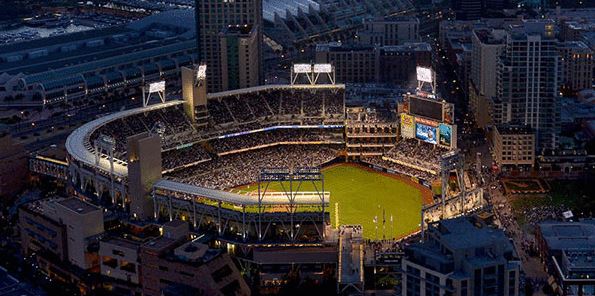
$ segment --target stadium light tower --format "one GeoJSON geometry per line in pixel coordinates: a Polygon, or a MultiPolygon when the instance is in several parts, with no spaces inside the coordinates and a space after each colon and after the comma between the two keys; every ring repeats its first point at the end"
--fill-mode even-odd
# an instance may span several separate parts
{"type": "Polygon", "coordinates": [[[326,76],[331,85],[336,85],[336,80],[335,69],[332,65],[327,63],[322,64],[297,63],[299,64],[294,64],[291,68],[291,85],[298,84],[300,77],[305,77],[310,85],[314,85],[318,84],[319,80],[321,74],[326,76]]]}
{"type": "Polygon", "coordinates": [[[313,67],[314,79],[314,83],[315,85],[318,81],[319,77],[321,74],[326,74],[328,79],[333,85],[336,83],[336,79],[335,70],[332,64],[314,64],[313,67]]]}
{"type": "Polygon", "coordinates": [[[435,71],[434,71],[430,68],[418,66],[416,68],[416,75],[418,84],[417,89],[419,91],[423,91],[424,86],[429,85],[432,95],[435,95],[436,91],[436,76],[435,71]]]}
{"type": "Polygon", "coordinates": [[[301,63],[303,64],[294,64],[291,68],[291,85],[297,84],[296,83],[300,77],[304,77],[305,76],[310,84],[314,84],[313,71],[312,66],[311,64],[307,64],[301,63]]]}
{"type": "Polygon", "coordinates": [[[149,83],[148,88],[145,86],[143,86],[143,107],[149,106],[148,105],[148,104],[151,98],[152,94],[156,93],[159,97],[162,103],[165,103],[166,98],[165,95],[165,89],[166,85],[165,81],[159,81],[157,82],[149,83]]]}
{"type": "Polygon", "coordinates": [[[263,239],[269,227],[263,219],[262,204],[264,199],[269,195],[275,193],[269,192],[269,186],[274,183],[280,184],[281,190],[280,194],[288,200],[288,214],[290,219],[287,233],[291,242],[296,242],[299,236],[304,231],[300,225],[304,225],[311,221],[320,221],[320,227],[313,223],[319,237],[324,241],[327,221],[325,206],[328,202],[329,197],[329,193],[325,191],[324,184],[324,177],[318,167],[299,167],[292,170],[283,166],[282,168],[262,168],[258,180],[258,194],[259,212],[257,224],[257,231],[259,241],[263,239]],[[310,199],[314,200],[319,206],[319,211],[314,211],[310,213],[297,213],[298,206],[296,200],[301,198],[310,199]],[[310,184],[315,190],[306,192],[300,190],[304,184],[310,184]]]}

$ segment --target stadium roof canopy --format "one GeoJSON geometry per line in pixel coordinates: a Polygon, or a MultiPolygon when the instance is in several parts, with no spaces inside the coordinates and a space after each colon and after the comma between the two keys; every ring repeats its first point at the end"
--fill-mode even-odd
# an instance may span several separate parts
{"type": "MultiPolygon", "coordinates": [[[[161,189],[196,196],[204,197],[213,200],[239,205],[250,206],[255,206],[259,204],[257,196],[245,195],[224,191],[206,188],[184,183],[163,179],[161,179],[154,184],[154,189],[161,189]]],[[[321,205],[320,195],[312,193],[300,194],[296,195],[295,205],[321,205]]],[[[265,195],[265,196],[262,202],[263,205],[285,205],[290,203],[284,194],[277,194],[275,195],[265,195]]],[[[324,198],[324,203],[328,203],[329,199],[329,193],[325,193],[324,198]]]]}
{"type": "Polygon", "coordinates": [[[311,8],[316,11],[320,11],[320,6],[317,2],[310,0],[263,0],[263,18],[274,23],[275,15],[277,15],[283,19],[285,19],[290,15],[297,16],[300,9],[305,13],[310,13],[311,8]]]}
{"type": "MultiPolygon", "coordinates": [[[[108,123],[117,119],[126,117],[143,112],[147,112],[183,103],[183,101],[172,101],[161,104],[157,104],[142,108],[138,108],[110,114],[87,123],[73,131],[67,138],[65,146],[70,155],[77,160],[92,167],[97,167],[106,172],[110,172],[110,161],[106,158],[100,158],[98,166],[95,163],[95,156],[93,152],[92,143],[89,142],[91,134],[100,127],[108,123]]],[[[114,175],[121,177],[127,177],[128,172],[127,167],[124,163],[114,162],[114,175]]]]}

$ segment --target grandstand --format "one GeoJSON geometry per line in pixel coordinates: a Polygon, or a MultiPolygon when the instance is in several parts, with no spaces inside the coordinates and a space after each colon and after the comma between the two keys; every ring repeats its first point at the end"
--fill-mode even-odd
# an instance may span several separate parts
{"type": "MultiPolygon", "coordinates": [[[[81,195],[100,200],[111,200],[114,206],[126,208],[130,202],[128,162],[138,160],[137,156],[128,155],[127,138],[143,133],[158,135],[161,143],[161,175],[152,181],[152,216],[158,220],[181,219],[191,221],[193,226],[218,232],[223,237],[234,241],[269,242],[275,239],[288,243],[321,243],[331,226],[329,204],[331,193],[321,190],[317,196],[310,187],[296,187],[288,192],[254,192],[254,187],[250,190],[237,191],[237,187],[252,186],[262,180],[263,169],[280,168],[292,173],[305,167],[320,168],[335,163],[338,159],[358,162],[372,169],[365,177],[374,179],[377,172],[387,175],[406,176],[405,182],[395,187],[424,191],[406,197],[419,200],[411,210],[417,212],[421,202],[420,196],[429,192],[433,184],[448,174],[443,168],[443,154],[454,152],[453,145],[405,135],[397,114],[378,114],[372,109],[357,108],[347,110],[345,106],[345,85],[269,85],[205,95],[201,103],[192,106],[189,114],[189,101],[172,101],[107,115],[92,121],[75,130],[66,141],[69,181],[81,195]],[[294,222],[300,227],[299,232],[292,226],[294,222]]],[[[438,208],[439,201],[424,197],[425,209],[438,208]]],[[[347,194],[369,194],[371,189],[362,184],[359,191],[347,194]]],[[[392,205],[391,193],[387,193],[388,202],[381,207],[392,205]]],[[[414,214],[415,221],[408,221],[407,225],[418,225],[414,214]]],[[[442,200],[453,197],[455,193],[448,196],[442,194],[442,200]]],[[[350,184],[336,179],[335,184],[350,184]]],[[[301,173],[290,178],[306,177],[301,173]]],[[[459,207],[453,207],[451,212],[456,212],[459,207]]],[[[440,215],[445,213],[443,203],[440,215]]],[[[382,182],[393,182],[389,178],[382,182]]]]}
{"type": "MultiPolygon", "coordinates": [[[[127,204],[128,169],[127,138],[142,133],[157,133],[161,140],[163,178],[153,185],[154,213],[156,218],[192,218],[195,226],[209,228],[215,216],[219,227],[221,215],[203,215],[197,219],[199,213],[225,213],[228,218],[244,211],[241,219],[274,219],[285,219],[288,210],[278,194],[268,193],[258,207],[251,203],[252,197],[228,192],[232,188],[256,181],[263,167],[286,167],[291,169],[299,167],[319,166],[336,158],[343,145],[344,97],[344,85],[328,85],[324,86],[266,86],[208,95],[206,106],[197,106],[197,111],[203,108],[208,116],[194,123],[184,110],[184,101],[173,101],[107,115],[86,124],[72,133],[67,140],[70,181],[81,193],[96,199],[110,194],[113,202],[123,207],[127,204]],[[187,211],[189,204],[193,210],[187,211]]],[[[314,221],[313,229],[302,223],[301,236],[292,236],[292,240],[314,237],[313,232],[320,238],[328,221],[328,210],[310,217],[313,208],[320,212],[328,202],[323,199],[315,202],[307,199],[307,193],[300,192],[296,204],[298,208],[293,218],[314,221]]],[[[267,233],[256,235],[255,229],[242,224],[245,231],[239,238],[265,240],[267,233]]],[[[233,231],[240,229],[232,220],[219,230],[223,234],[237,238],[233,231]]]]}

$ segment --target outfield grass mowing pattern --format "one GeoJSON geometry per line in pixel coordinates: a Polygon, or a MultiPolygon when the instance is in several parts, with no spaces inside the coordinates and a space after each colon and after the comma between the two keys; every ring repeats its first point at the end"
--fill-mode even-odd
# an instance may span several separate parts
{"type": "MultiPolygon", "coordinates": [[[[331,224],[336,227],[336,207],[334,203],[338,203],[339,213],[339,224],[363,224],[364,238],[376,239],[376,229],[373,220],[377,216],[378,224],[378,239],[383,239],[383,232],[385,238],[400,237],[415,231],[419,227],[422,202],[422,193],[420,189],[402,180],[352,164],[339,164],[323,170],[325,181],[325,190],[331,192],[330,203],[331,224]],[[393,223],[391,223],[391,214],[393,218],[393,223]]],[[[314,189],[311,183],[304,182],[299,191],[313,191],[314,189]]],[[[281,191],[280,183],[271,183],[268,190],[281,191]]],[[[251,186],[252,190],[256,186],[251,186]]]]}

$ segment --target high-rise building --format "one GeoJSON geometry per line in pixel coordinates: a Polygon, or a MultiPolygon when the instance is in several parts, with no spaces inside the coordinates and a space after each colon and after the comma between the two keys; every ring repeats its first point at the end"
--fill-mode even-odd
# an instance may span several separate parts
{"type": "Polygon", "coordinates": [[[519,285],[520,263],[515,259],[513,246],[502,230],[487,225],[475,217],[461,217],[456,219],[443,220],[434,224],[430,224],[424,242],[408,246],[405,250],[405,255],[402,261],[402,295],[415,296],[438,295],[513,296],[519,295],[519,285]]]}
{"type": "Polygon", "coordinates": [[[223,80],[224,89],[232,89],[247,88],[258,84],[259,78],[259,44],[258,31],[251,25],[244,25],[242,26],[231,26],[227,28],[220,33],[221,59],[221,73],[223,80]]]}
{"type": "Polygon", "coordinates": [[[504,47],[505,38],[506,34],[504,30],[486,29],[475,29],[471,36],[472,44],[470,65],[469,99],[469,106],[478,127],[484,128],[493,122],[493,99],[496,95],[496,83],[497,79],[496,70],[499,57],[504,47]]]}
{"type": "Polygon", "coordinates": [[[257,77],[256,81],[251,79],[246,80],[245,85],[247,87],[259,85],[263,79],[262,58],[262,38],[263,23],[262,0],[237,0],[233,1],[211,0],[195,0],[198,49],[201,62],[207,64],[207,76],[209,92],[216,92],[239,88],[240,84],[235,81],[235,77],[257,77]],[[256,43],[252,48],[251,54],[254,59],[256,69],[252,68],[248,69],[242,68],[240,64],[230,64],[228,59],[227,65],[223,60],[230,54],[245,54],[246,52],[237,47],[230,51],[230,46],[228,42],[226,48],[222,48],[222,44],[227,43],[221,41],[222,32],[225,40],[231,38],[228,29],[233,27],[250,27],[254,32],[249,32],[241,38],[256,43]]]}
{"type": "Polygon", "coordinates": [[[497,68],[497,94],[502,114],[494,116],[496,124],[505,123],[527,125],[536,130],[537,150],[556,147],[559,133],[559,107],[557,101],[559,89],[557,41],[554,37],[554,23],[550,20],[532,20],[525,21],[520,25],[511,25],[507,30],[506,43],[497,68]]]}
{"type": "Polygon", "coordinates": [[[560,56],[561,78],[561,88],[563,92],[567,91],[572,93],[591,88],[593,84],[593,72],[595,64],[595,60],[593,56],[593,51],[583,41],[568,41],[566,42],[561,42],[558,48],[560,56]]]}
{"type": "Polygon", "coordinates": [[[496,85],[497,77],[495,69],[497,68],[498,59],[504,48],[506,34],[504,30],[477,29],[473,31],[472,38],[472,48],[471,71],[470,77],[473,83],[481,95],[488,97],[492,97],[496,96],[496,85]]]}

